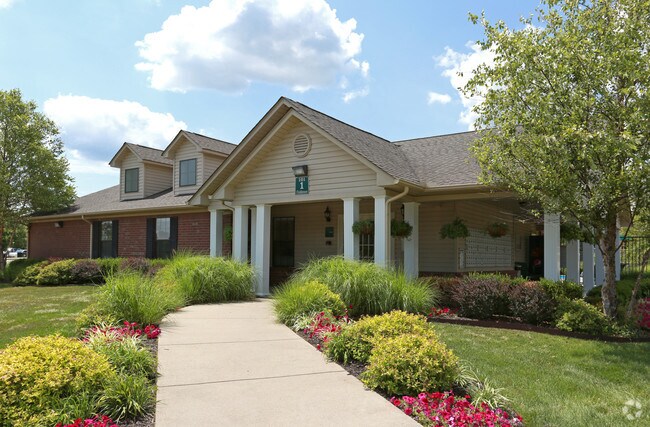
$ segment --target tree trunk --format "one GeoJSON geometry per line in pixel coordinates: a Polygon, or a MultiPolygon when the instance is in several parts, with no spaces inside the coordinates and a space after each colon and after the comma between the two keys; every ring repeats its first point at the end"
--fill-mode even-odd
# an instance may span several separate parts
{"type": "Polygon", "coordinates": [[[605,282],[602,287],[602,294],[601,292],[604,313],[613,320],[617,314],[616,272],[616,265],[617,235],[617,227],[615,216],[605,231],[600,243],[600,247],[603,257],[603,261],[605,269],[605,282]]]}
{"type": "Polygon", "coordinates": [[[637,277],[626,312],[626,319],[631,322],[637,302],[637,296],[640,290],[641,284],[645,269],[650,259],[650,248],[644,254],[642,260],[640,271],[637,277]]]}

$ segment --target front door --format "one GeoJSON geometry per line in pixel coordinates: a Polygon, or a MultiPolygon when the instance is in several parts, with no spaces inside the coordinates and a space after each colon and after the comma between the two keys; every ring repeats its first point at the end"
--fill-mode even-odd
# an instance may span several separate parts
{"type": "Polygon", "coordinates": [[[271,284],[278,284],[284,282],[293,271],[295,266],[295,217],[274,217],[272,220],[272,227],[271,264],[271,284]]]}

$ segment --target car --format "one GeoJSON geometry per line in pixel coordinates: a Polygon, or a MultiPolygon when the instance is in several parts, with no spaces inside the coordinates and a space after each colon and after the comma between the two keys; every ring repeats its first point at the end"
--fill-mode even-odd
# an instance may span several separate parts
{"type": "Polygon", "coordinates": [[[27,257],[27,250],[25,249],[16,249],[16,257],[20,258],[24,258],[27,257]]]}

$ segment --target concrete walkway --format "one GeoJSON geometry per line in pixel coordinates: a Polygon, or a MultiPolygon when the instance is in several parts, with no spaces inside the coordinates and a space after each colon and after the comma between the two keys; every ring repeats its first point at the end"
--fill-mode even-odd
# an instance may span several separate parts
{"type": "Polygon", "coordinates": [[[156,427],[203,426],[418,426],[415,422],[376,393],[364,389],[360,381],[336,364],[326,362],[323,355],[289,329],[275,322],[269,299],[243,303],[191,306],[169,316],[162,322],[158,353],[159,357],[158,402],[156,410],[156,427]]]}

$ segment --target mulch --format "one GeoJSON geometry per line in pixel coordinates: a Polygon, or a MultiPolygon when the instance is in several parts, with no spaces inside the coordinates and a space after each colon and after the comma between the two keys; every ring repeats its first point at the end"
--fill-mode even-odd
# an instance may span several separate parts
{"type": "Polygon", "coordinates": [[[481,320],[465,318],[445,317],[433,317],[428,320],[434,323],[442,323],[492,328],[535,332],[544,334],[589,340],[594,340],[608,342],[650,342],[650,336],[640,337],[631,337],[605,336],[594,335],[576,332],[565,331],[550,327],[541,326],[502,320],[481,320]]]}

